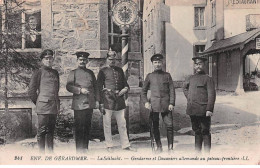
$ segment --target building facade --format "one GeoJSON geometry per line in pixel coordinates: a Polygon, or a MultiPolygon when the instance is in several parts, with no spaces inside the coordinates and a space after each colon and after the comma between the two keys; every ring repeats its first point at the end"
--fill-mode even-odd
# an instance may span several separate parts
{"type": "Polygon", "coordinates": [[[144,62],[148,62],[144,66],[144,75],[152,71],[149,59],[153,53],[162,53],[165,57],[165,70],[171,73],[177,87],[179,81],[184,81],[187,76],[193,74],[193,62],[191,58],[197,56],[204,56],[208,58],[207,67],[208,74],[214,78],[217,89],[229,91],[234,91],[239,92],[243,91],[244,75],[249,71],[255,70],[252,65],[257,66],[258,56],[258,51],[255,47],[248,49],[249,51],[242,50],[249,42],[256,39],[258,33],[255,29],[259,26],[260,2],[256,0],[248,1],[220,0],[163,0],[161,1],[157,0],[152,2],[148,1],[144,3],[144,13],[143,17],[144,33],[144,37],[143,41],[144,47],[144,62]],[[232,45],[239,46],[237,51],[229,50],[223,54],[223,48],[222,43],[227,44],[226,48],[232,45]],[[149,21],[153,11],[161,11],[154,14],[155,19],[149,21]],[[249,55],[255,55],[250,57],[242,56],[242,58],[236,56],[242,53],[249,55]],[[153,27],[157,28],[157,33],[153,34],[149,31],[154,29],[153,27]],[[151,6],[156,6],[152,9],[148,8],[151,6]],[[252,40],[247,41],[247,37],[252,40]],[[228,38],[230,41],[224,41],[228,38]],[[247,67],[251,65],[251,69],[247,67]],[[215,49],[217,44],[218,49],[215,49]],[[254,30],[256,32],[250,32],[254,30]],[[253,53],[251,50],[255,50],[253,53]]]}
{"type": "Polygon", "coordinates": [[[211,23],[207,32],[207,39],[206,50],[200,55],[207,57],[209,61],[209,73],[214,79],[217,89],[228,91],[234,91],[239,94],[249,90],[258,90],[259,84],[257,75],[259,66],[257,64],[260,57],[259,50],[256,46],[256,41],[259,37],[259,24],[260,10],[260,2],[256,0],[248,1],[235,1],[231,0],[213,1],[213,0],[209,2],[208,8],[212,10],[207,16],[207,20],[211,23]],[[214,16],[214,8],[216,8],[217,16],[214,16]],[[222,13],[220,18],[218,19],[219,12],[222,13]],[[213,24],[214,20],[216,20],[216,24],[213,24]]]}
{"type": "MultiPolygon", "coordinates": [[[[90,53],[89,60],[90,60],[86,67],[93,70],[96,76],[100,69],[104,66],[107,51],[111,45],[117,46],[117,64],[121,67],[121,29],[113,23],[111,13],[113,6],[119,2],[119,0],[30,0],[26,0],[13,15],[9,17],[17,18],[17,23],[16,28],[22,33],[10,35],[16,41],[15,46],[12,46],[16,51],[24,55],[29,54],[38,57],[42,50],[46,49],[50,49],[54,50],[55,59],[54,68],[59,71],[61,83],[59,95],[61,99],[61,110],[65,113],[72,113],[71,106],[72,95],[66,91],[66,83],[69,72],[77,67],[75,53],[78,51],[85,51],[90,53]],[[30,33],[31,29],[30,26],[34,24],[37,28],[36,41],[35,34],[30,33]]],[[[130,128],[130,132],[138,131],[140,121],[138,116],[139,112],[139,81],[142,74],[142,35],[141,33],[142,23],[139,17],[135,23],[128,32],[129,36],[128,40],[129,42],[129,84],[131,88],[129,94],[130,128]]],[[[29,100],[27,96],[27,88],[22,88],[17,82],[15,87],[9,94],[9,108],[33,108],[33,125],[35,125],[35,106],[29,100]]],[[[96,109],[93,116],[93,129],[102,129],[102,114],[96,109]]],[[[2,5],[1,22],[1,30],[4,30],[4,17],[5,19],[4,7],[2,5]]],[[[138,0],[134,0],[138,7],[138,10],[142,9],[142,1],[138,0]]],[[[1,86],[4,86],[4,78],[1,74],[1,86]]],[[[1,103],[2,109],[5,105],[1,103]]]]}

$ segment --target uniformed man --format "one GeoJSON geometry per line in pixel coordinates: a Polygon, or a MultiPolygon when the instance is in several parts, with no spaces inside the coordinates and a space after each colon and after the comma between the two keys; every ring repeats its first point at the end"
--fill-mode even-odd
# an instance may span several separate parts
{"type": "Polygon", "coordinates": [[[174,110],[175,102],[175,90],[172,79],[171,75],[168,73],[162,70],[163,61],[162,63],[163,55],[159,54],[156,54],[151,57],[151,61],[154,68],[154,72],[147,74],[144,84],[142,88],[142,99],[145,104],[145,107],[150,110],[150,117],[153,123],[153,129],[150,131],[153,131],[155,141],[157,146],[156,153],[161,153],[163,149],[162,150],[162,145],[160,137],[159,126],[159,114],[161,113],[162,118],[167,128],[168,151],[168,152],[172,152],[173,148],[173,124],[172,111],[174,110]],[[148,90],[151,90],[151,97],[149,102],[147,98],[147,94],[148,90]]]}
{"type": "Polygon", "coordinates": [[[68,77],[67,82],[66,88],[69,92],[73,93],[72,109],[74,110],[75,135],[76,147],[76,152],[80,154],[81,153],[86,153],[88,149],[88,146],[90,138],[91,123],[93,111],[93,109],[99,107],[98,100],[99,93],[97,89],[96,78],[92,70],[86,68],[86,63],[87,65],[89,53],[85,52],[76,52],[78,67],[77,69],[71,71],[68,77]]]}
{"type": "Polygon", "coordinates": [[[187,81],[184,83],[184,87],[183,91],[187,99],[187,108],[186,112],[190,117],[193,131],[195,132],[195,149],[199,154],[202,148],[202,144],[204,141],[204,148],[205,152],[209,153],[211,148],[211,133],[210,135],[211,116],[213,115],[213,111],[216,97],[216,93],[214,83],[212,78],[207,75],[204,70],[206,58],[199,57],[195,57],[191,59],[195,62],[194,63],[195,74],[189,77],[187,81]]]}
{"type": "Polygon", "coordinates": [[[100,94],[100,104],[101,108],[100,109],[103,114],[103,121],[105,140],[108,152],[113,152],[113,146],[111,130],[111,117],[113,113],[116,119],[120,136],[121,145],[124,150],[132,151],[136,151],[136,149],[130,146],[129,140],[127,135],[126,122],[124,115],[126,106],[124,96],[129,90],[129,86],[126,79],[122,68],[115,66],[115,62],[116,52],[111,50],[107,53],[106,64],[107,66],[101,69],[98,75],[97,81],[100,94]]]}
{"type": "Polygon", "coordinates": [[[58,94],[59,90],[59,75],[57,71],[52,68],[53,63],[54,59],[52,50],[47,49],[42,52],[40,56],[41,61],[42,65],[40,69],[34,72],[30,81],[28,94],[33,103],[36,104],[36,111],[38,118],[38,127],[37,138],[39,149],[41,153],[45,153],[45,141],[46,143],[48,153],[53,153],[53,137],[57,114],[59,111],[60,102],[58,94]]]}

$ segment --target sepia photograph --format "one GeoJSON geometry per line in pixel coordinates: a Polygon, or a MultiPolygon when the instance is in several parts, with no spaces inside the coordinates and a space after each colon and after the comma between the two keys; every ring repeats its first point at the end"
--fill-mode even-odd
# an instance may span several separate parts
{"type": "Polygon", "coordinates": [[[260,0],[0,0],[0,165],[151,165],[260,165],[260,14],[260,0]]]}

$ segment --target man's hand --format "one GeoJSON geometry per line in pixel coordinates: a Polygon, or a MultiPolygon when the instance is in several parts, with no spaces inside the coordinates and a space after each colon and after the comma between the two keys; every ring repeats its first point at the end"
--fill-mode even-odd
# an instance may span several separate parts
{"type": "Polygon", "coordinates": [[[145,108],[149,109],[150,111],[151,109],[151,104],[148,102],[145,103],[145,108]]]}
{"type": "Polygon", "coordinates": [[[104,115],[106,114],[104,106],[104,104],[100,104],[99,107],[100,112],[104,115]]]}
{"type": "Polygon", "coordinates": [[[212,117],[213,116],[213,112],[209,111],[206,111],[206,117],[212,117]]]}
{"type": "Polygon", "coordinates": [[[174,109],[174,107],[171,103],[168,108],[169,111],[173,111],[174,109]]]}
{"type": "Polygon", "coordinates": [[[118,94],[118,96],[121,96],[125,94],[126,92],[127,94],[128,88],[126,87],[122,89],[118,94]]]}
{"type": "Polygon", "coordinates": [[[80,91],[80,93],[84,94],[88,94],[90,92],[86,89],[85,88],[81,88],[80,91]]]}
{"type": "Polygon", "coordinates": [[[96,101],[96,107],[94,108],[99,109],[99,103],[100,102],[96,101]]]}

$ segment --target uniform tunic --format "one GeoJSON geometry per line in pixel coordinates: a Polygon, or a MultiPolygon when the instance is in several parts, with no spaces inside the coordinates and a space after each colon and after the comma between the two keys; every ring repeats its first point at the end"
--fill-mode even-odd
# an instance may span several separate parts
{"type": "Polygon", "coordinates": [[[53,69],[49,68],[45,66],[42,66],[39,70],[35,71],[32,77],[29,85],[29,89],[28,93],[31,100],[35,103],[36,103],[36,113],[39,114],[57,114],[59,110],[59,106],[60,106],[58,94],[59,90],[59,75],[57,71],[53,69]]]}
{"type": "Polygon", "coordinates": [[[142,90],[142,98],[143,102],[148,102],[147,95],[148,90],[150,89],[151,91],[151,103],[152,111],[155,112],[163,112],[168,111],[168,108],[170,104],[175,105],[175,91],[172,79],[170,74],[161,70],[159,70],[148,74],[144,82],[144,84],[142,90]]]}
{"type": "Polygon", "coordinates": [[[72,109],[75,110],[91,109],[95,108],[96,104],[95,103],[98,98],[99,93],[98,92],[95,75],[94,74],[90,69],[84,68],[80,68],[80,67],[76,69],[71,71],[68,77],[66,87],[69,92],[73,93],[72,109]],[[85,88],[90,92],[87,94],[81,94],[80,91],[81,88],[85,88]]]}
{"type": "Polygon", "coordinates": [[[213,112],[216,96],[215,88],[213,79],[207,75],[203,72],[204,73],[199,73],[191,76],[184,84],[184,88],[183,89],[184,93],[188,100],[187,101],[187,108],[186,113],[191,116],[206,116],[206,111],[210,111],[213,112]]]}
{"type": "Polygon", "coordinates": [[[118,92],[122,90],[123,88],[128,87],[129,89],[129,86],[126,79],[123,70],[119,67],[114,66],[110,67],[105,67],[101,69],[98,75],[97,81],[99,90],[100,92],[100,103],[103,104],[105,109],[114,110],[116,111],[121,110],[126,108],[125,100],[124,99],[124,95],[120,96],[118,96],[118,92]]]}

